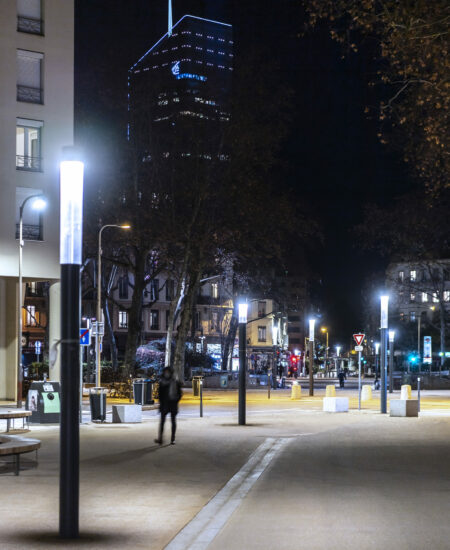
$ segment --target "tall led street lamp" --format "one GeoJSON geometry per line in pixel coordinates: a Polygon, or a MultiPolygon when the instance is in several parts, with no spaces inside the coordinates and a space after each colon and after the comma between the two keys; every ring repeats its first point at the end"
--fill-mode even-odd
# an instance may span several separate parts
{"type": "Polygon", "coordinates": [[[100,388],[101,382],[101,364],[100,333],[100,329],[102,316],[101,301],[101,272],[102,268],[101,261],[102,252],[101,243],[103,230],[110,227],[125,229],[130,229],[130,225],[105,224],[99,229],[98,244],[98,250],[97,273],[97,301],[96,344],[96,386],[100,388]]]}
{"type": "Polygon", "coordinates": [[[60,165],[60,253],[61,275],[61,414],[60,437],[60,502],[59,533],[62,538],[78,538],[79,534],[79,394],[80,388],[79,365],[79,333],[81,312],[80,287],[80,267],[82,263],[82,246],[83,192],[84,165],[77,157],[76,152],[72,147],[64,150],[65,158],[60,165]]]}
{"type": "Polygon", "coordinates": [[[239,339],[239,400],[238,421],[239,425],[246,425],[246,330],[248,310],[248,304],[244,302],[238,304],[239,339]]]}
{"type": "Polygon", "coordinates": [[[23,373],[22,350],[22,327],[23,291],[22,287],[23,253],[24,242],[23,237],[23,213],[26,205],[30,200],[32,209],[37,211],[41,211],[46,207],[47,203],[44,194],[37,194],[27,197],[22,203],[19,210],[19,267],[19,284],[18,301],[19,305],[18,310],[18,341],[17,352],[18,356],[17,361],[17,408],[21,408],[22,406],[23,373]]]}
{"type": "Polygon", "coordinates": [[[312,396],[314,395],[314,380],[313,376],[314,358],[314,350],[315,328],[315,319],[310,319],[309,322],[309,395],[312,396]]]}
{"type": "Polygon", "coordinates": [[[384,414],[387,413],[387,387],[386,383],[387,375],[387,342],[388,320],[388,312],[389,296],[385,295],[380,296],[381,313],[380,333],[381,343],[380,350],[381,386],[380,412],[384,414]]]}
{"type": "Polygon", "coordinates": [[[329,335],[328,328],[324,327],[322,327],[321,330],[321,332],[326,334],[326,340],[325,359],[325,375],[327,375],[328,369],[328,359],[329,339],[329,335]]]}

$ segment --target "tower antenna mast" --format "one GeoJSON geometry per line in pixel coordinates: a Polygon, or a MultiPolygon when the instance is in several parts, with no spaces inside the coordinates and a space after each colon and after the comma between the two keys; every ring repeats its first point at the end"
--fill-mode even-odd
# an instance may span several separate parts
{"type": "Polygon", "coordinates": [[[173,19],[172,18],[172,0],[168,0],[168,36],[170,37],[172,34],[173,19]]]}

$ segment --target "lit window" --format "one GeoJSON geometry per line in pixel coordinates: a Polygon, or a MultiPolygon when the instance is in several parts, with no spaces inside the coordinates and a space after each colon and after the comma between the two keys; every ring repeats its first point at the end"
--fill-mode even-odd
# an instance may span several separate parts
{"type": "Polygon", "coordinates": [[[42,84],[42,62],[44,55],[40,53],[22,50],[17,50],[17,101],[32,103],[43,103],[42,84]]]}
{"type": "Polygon", "coordinates": [[[400,313],[400,320],[401,322],[405,321],[405,315],[402,311],[402,313],[400,313]]]}
{"type": "Polygon", "coordinates": [[[416,270],[411,270],[410,273],[410,281],[416,281],[417,279],[417,274],[416,270]]]}
{"type": "Polygon", "coordinates": [[[433,296],[432,299],[434,303],[438,303],[439,301],[438,292],[433,292],[433,296]]]}
{"type": "Polygon", "coordinates": [[[258,326],[258,342],[266,342],[266,327],[264,326],[258,326]]]}
{"type": "Polygon", "coordinates": [[[422,292],[422,302],[428,302],[428,294],[426,292],[422,292]]]}
{"type": "Polygon", "coordinates": [[[34,305],[30,305],[26,307],[26,326],[33,327],[37,325],[36,310],[36,309],[34,305]]]}
{"type": "Polygon", "coordinates": [[[444,302],[449,302],[450,300],[450,290],[445,290],[443,293],[443,298],[444,302]]]}
{"type": "Polygon", "coordinates": [[[411,302],[415,301],[416,297],[415,293],[410,293],[410,300],[411,302]]]}
{"type": "Polygon", "coordinates": [[[42,34],[42,25],[41,0],[17,0],[17,31],[33,34],[42,34]]]}
{"type": "Polygon", "coordinates": [[[216,281],[215,283],[211,283],[211,297],[215,299],[217,299],[219,296],[218,284],[216,281]]]}
{"type": "Polygon", "coordinates": [[[404,280],[404,271],[399,271],[398,274],[398,278],[400,282],[403,282],[404,280]]]}
{"type": "Polygon", "coordinates": [[[416,318],[416,313],[413,311],[411,311],[410,314],[410,320],[411,322],[415,322],[416,318]]]}
{"type": "Polygon", "coordinates": [[[43,125],[42,121],[38,121],[23,119],[16,119],[16,170],[41,171],[41,129],[43,125]]]}
{"type": "Polygon", "coordinates": [[[213,311],[212,313],[211,311],[211,331],[216,332],[219,330],[218,313],[217,311],[213,311]]]}
{"type": "Polygon", "coordinates": [[[151,310],[150,315],[150,329],[153,330],[159,330],[159,311],[157,310],[151,310]]]}
{"type": "Polygon", "coordinates": [[[120,310],[119,312],[119,316],[118,323],[119,328],[124,329],[128,328],[128,313],[129,312],[120,310]]]}

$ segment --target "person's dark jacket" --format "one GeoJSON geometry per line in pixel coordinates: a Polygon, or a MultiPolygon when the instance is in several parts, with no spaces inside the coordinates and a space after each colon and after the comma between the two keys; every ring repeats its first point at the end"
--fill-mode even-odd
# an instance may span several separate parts
{"type": "Polygon", "coordinates": [[[160,409],[161,413],[167,413],[169,412],[177,414],[178,410],[178,403],[182,397],[181,383],[172,377],[167,379],[164,376],[160,378],[159,385],[159,395],[160,409]]]}

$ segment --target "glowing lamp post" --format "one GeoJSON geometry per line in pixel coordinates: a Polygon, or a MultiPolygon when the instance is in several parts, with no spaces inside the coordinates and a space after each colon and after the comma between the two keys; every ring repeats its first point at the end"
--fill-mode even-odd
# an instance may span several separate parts
{"type": "Polygon", "coordinates": [[[389,330],[388,335],[389,333],[389,393],[393,393],[393,381],[394,361],[394,347],[395,331],[393,330],[389,330]]]}
{"type": "Polygon", "coordinates": [[[389,296],[384,295],[380,297],[381,311],[381,321],[380,325],[381,341],[380,351],[381,383],[380,412],[384,414],[387,412],[387,388],[386,384],[387,356],[387,342],[388,320],[388,310],[389,296]]]}
{"type": "Polygon", "coordinates": [[[328,359],[329,339],[329,335],[328,328],[324,327],[322,327],[320,331],[326,335],[326,339],[325,358],[325,376],[327,376],[328,370],[328,359]]]}
{"type": "Polygon", "coordinates": [[[313,376],[314,356],[315,321],[315,319],[310,319],[309,322],[309,395],[312,396],[314,395],[314,380],[313,376]]]}
{"type": "Polygon", "coordinates": [[[26,205],[30,200],[32,209],[38,211],[42,211],[47,205],[45,198],[42,194],[38,194],[27,197],[22,203],[19,210],[19,264],[18,299],[19,303],[18,312],[18,344],[17,351],[18,355],[17,372],[17,408],[22,408],[23,374],[22,351],[22,319],[23,297],[23,291],[22,287],[23,283],[22,279],[23,261],[23,249],[24,245],[23,234],[23,213],[26,205]]]}
{"type": "Polygon", "coordinates": [[[102,266],[101,262],[102,250],[101,246],[102,234],[104,229],[112,227],[124,229],[130,229],[130,225],[105,224],[99,229],[98,244],[97,276],[97,315],[95,336],[96,338],[96,387],[101,387],[101,344],[102,332],[101,327],[105,325],[102,324],[101,291],[101,278],[102,266]]]}
{"type": "Polygon", "coordinates": [[[83,182],[84,164],[74,158],[74,151],[68,148],[66,152],[69,159],[61,162],[60,167],[60,253],[61,275],[61,415],[60,438],[60,504],[59,533],[62,538],[78,538],[79,532],[79,393],[80,389],[79,366],[79,334],[81,311],[80,302],[80,267],[82,263],[82,221],[83,199],[83,182]]]}
{"type": "Polygon", "coordinates": [[[239,402],[238,421],[239,425],[246,425],[246,330],[248,307],[248,303],[239,303],[238,308],[239,334],[239,402]]]}

